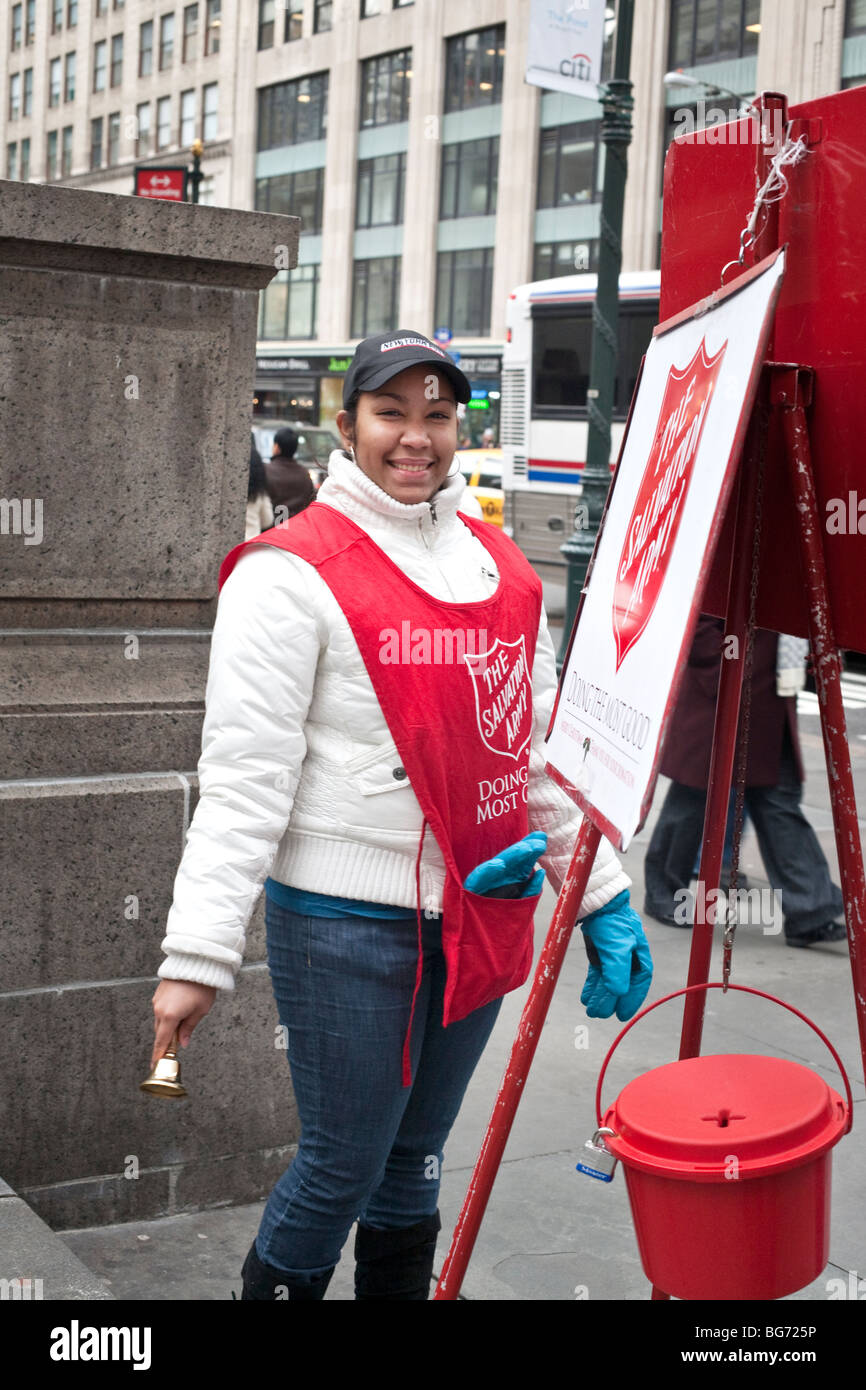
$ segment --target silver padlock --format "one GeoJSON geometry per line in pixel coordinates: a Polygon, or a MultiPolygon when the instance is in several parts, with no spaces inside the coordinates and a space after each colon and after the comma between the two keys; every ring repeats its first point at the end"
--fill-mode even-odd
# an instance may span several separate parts
{"type": "Polygon", "coordinates": [[[597,1130],[584,1146],[584,1157],[576,1166],[577,1171],[586,1175],[608,1183],[612,1181],[618,1160],[605,1144],[603,1135],[615,1135],[615,1131],[609,1128],[602,1128],[597,1130]]]}

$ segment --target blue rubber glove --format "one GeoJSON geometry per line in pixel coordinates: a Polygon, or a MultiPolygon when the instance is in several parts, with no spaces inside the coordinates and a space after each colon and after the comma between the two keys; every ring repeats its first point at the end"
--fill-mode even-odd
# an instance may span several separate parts
{"type": "Polygon", "coordinates": [[[544,870],[534,868],[537,860],[547,849],[547,835],[543,832],[532,832],[521,840],[507,847],[496,856],[484,862],[471,871],[464,883],[464,887],[478,895],[527,897],[537,895],[541,890],[544,879],[544,870]],[[523,886],[521,893],[507,893],[500,890],[523,886]]]}
{"type": "Polygon", "coordinates": [[[614,1012],[619,1020],[626,1021],[637,1012],[649,991],[653,970],[649,946],[639,917],[630,905],[629,893],[626,889],[603,907],[588,915],[581,923],[590,965],[581,998],[589,1017],[609,1018],[614,1012]]]}

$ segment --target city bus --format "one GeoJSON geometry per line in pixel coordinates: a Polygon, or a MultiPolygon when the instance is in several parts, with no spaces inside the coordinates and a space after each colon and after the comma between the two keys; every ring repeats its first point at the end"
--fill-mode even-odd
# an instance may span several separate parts
{"type": "MultiPolygon", "coordinates": [[[[595,274],[580,274],[521,285],[510,295],[506,312],[506,340],[503,353],[500,427],[505,528],[533,565],[566,566],[559,547],[572,532],[587,447],[587,409],[593,310],[597,279],[595,274]]],[[[658,271],[622,273],[619,283],[619,351],[612,417],[611,466],[615,464],[640,365],[658,318],[660,276],[658,271]]]]}

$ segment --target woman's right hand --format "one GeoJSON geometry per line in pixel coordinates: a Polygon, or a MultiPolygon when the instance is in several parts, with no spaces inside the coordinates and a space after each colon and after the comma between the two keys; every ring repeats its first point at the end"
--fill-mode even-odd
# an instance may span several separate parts
{"type": "Polygon", "coordinates": [[[162,979],[153,997],[155,1039],[151,1060],[151,1070],[165,1053],[171,1042],[174,1031],[178,1031],[180,1046],[187,1046],[196,1025],[210,1011],[216,995],[216,988],[190,981],[162,979]]]}

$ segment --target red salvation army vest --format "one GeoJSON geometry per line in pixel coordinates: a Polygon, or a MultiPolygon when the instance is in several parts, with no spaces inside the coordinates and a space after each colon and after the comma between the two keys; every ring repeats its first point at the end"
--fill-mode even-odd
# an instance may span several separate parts
{"type": "MultiPolygon", "coordinates": [[[[497,564],[501,580],[494,594],[484,600],[464,603],[435,599],[411,580],[360,526],[326,503],[314,502],[300,514],[231,549],[218,575],[221,588],[245,547],[264,543],[287,550],[313,565],[330,589],[349,624],[424,819],[416,864],[419,958],[416,993],[421,976],[420,858],[426,824],[431,827],[447,866],[442,911],[442,939],[447,971],[443,1027],[522,984],[529,973],[533,951],[533,914],[539,897],[500,899],[477,895],[462,888],[469,871],[528,833],[528,778],[533,719],[531,677],[542,601],[542,583],[520,551],[496,526],[460,515],[497,564]]],[[[407,1033],[403,1071],[404,1086],[411,1078],[407,1033]]]]}

